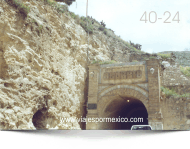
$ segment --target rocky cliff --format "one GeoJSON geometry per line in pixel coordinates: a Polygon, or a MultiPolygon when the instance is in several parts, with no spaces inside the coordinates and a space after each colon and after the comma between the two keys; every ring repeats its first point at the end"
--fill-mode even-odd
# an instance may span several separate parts
{"type": "MultiPolygon", "coordinates": [[[[14,5],[10,2],[18,0],[0,0],[0,129],[84,129],[83,123],[75,122],[64,122],[62,118],[69,118],[76,119],[85,116],[87,97],[87,71],[87,49],[89,49],[89,64],[93,61],[107,61],[114,60],[120,62],[142,61],[155,55],[147,54],[132,47],[128,42],[124,41],[114,34],[113,30],[107,29],[103,31],[99,30],[100,22],[94,21],[93,33],[88,36],[86,31],[76,19],[67,11],[61,9],[63,8],[52,0],[26,0],[18,1],[20,5],[14,5]]],[[[166,66],[163,75],[163,84],[167,85],[171,83],[178,84],[173,80],[166,79],[171,78],[168,73],[175,68],[172,64],[170,68],[166,66]]],[[[186,83],[188,78],[182,77],[182,81],[186,83]]],[[[176,78],[181,75],[181,71],[173,77],[176,78]]],[[[179,70],[178,66],[176,69],[179,70]]]]}
{"type": "MultiPolygon", "coordinates": [[[[83,106],[85,102],[84,93],[85,95],[85,83],[87,76],[87,55],[87,44],[86,33],[83,28],[79,25],[68,15],[64,13],[60,13],[49,5],[41,1],[34,0],[30,1],[24,0],[22,2],[25,6],[29,7],[30,11],[26,17],[13,6],[2,0],[0,2],[0,129],[73,129],[81,129],[81,128],[78,122],[65,123],[61,120],[65,117],[76,119],[81,117],[83,112],[83,106]]],[[[94,36],[90,36],[91,40],[89,47],[89,52],[90,56],[89,61],[93,59],[98,60],[110,60],[110,54],[107,45],[94,36]]]]}

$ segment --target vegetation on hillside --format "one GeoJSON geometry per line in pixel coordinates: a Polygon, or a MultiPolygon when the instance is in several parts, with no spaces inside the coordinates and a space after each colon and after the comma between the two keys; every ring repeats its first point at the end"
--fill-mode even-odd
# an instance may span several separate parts
{"type": "Polygon", "coordinates": [[[87,33],[92,34],[93,34],[94,30],[93,25],[91,23],[90,19],[87,18],[83,16],[81,17],[80,18],[80,24],[87,33]],[[88,24],[87,25],[87,23],[88,23],[88,24]]]}
{"type": "Polygon", "coordinates": [[[149,59],[156,59],[156,57],[154,56],[150,56],[149,59]]]}
{"type": "Polygon", "coordinates": [[[25,17],[27,17],[29,12],[30,12],[30,7],[26,6],[22,1],[18,0],[5,0],[7,3],[14,7],[18,9],[21,14],[25,17]]]}
{"type": "Polygon", "coordinates": [[[171,58],[171,54],[170,53],[166,54],[164,54],[158,53],[157,55],[161,56],[162,60],[163,59],[171,58]]]}
{"type": "Polygon", "coordinates": [[[62,5],[58,3],[54,0],[40,0],[43,2],[46,4],[47,4],[53,7],[53,8],[57,10],[57,12],[62,13],[68,12],[68,6],[66,5],[62,5]]]}
{"type": "Polygon", "coordinates": [[[186,66],[187,67],[180,66],[180,69],[182,73],[186,76],[190,77],[190,67],[186,66]]]}
{"type": "MultiPolygon", "coordinates": [[[[68,5],[70,5],[76,0],[38,0],[45,4],[49,5],[59,13],[66,13],[64,14],[71,16],[74,20],[75,18],[76,23],[80,25],[86,32],[90,34],[94,34],[94,32],[99,30],[101,32],[109,38],[112,38],[114,41],[113,46],[115,42],[116,43],[119,43],[124,46],[123,47],[124,52],[127,51],[137,53],[146,53],[136,48],[133,45],[126,41],[120,38],[120,36],[115,35],[114,31],[110,29],[106,28],[106,26],[105,22],[99,22],[94,19],[91,17],[86,17],[77,15],[73,12],[69,12],[68,7],[68,5]],[[63,5],[56,2],[63,2],[67,4],[65,5],[63,5]]],[[[5,0],[5,1],[14,6],[25,16],[28,16],[29,11],[30,13],[30,8],[23,3],[22,0],[5,0]]]]}
{"type": "Polygon", "coordinates": [[[106,28],[106,25],[104,21],[103,23],[103,20],[100,22],[97,21],[91,17],[88,16],[88,17],[76,15],[74,12],[69,12],[68,10],[68,15],[70,15],[74,20],[75,18],[76,23],[78,23],[87,33],[92,34],[96,31],[98,30],[100,31],[109,38],[113,38],[115,42],[117,42],[123,44],[126,49],[127,50],[131,52],[140,53],[144,53],[146,52],[137,49],[132,45],[128,42],[123,40],[123,39],[120,38],[120,36],[115,35],[114,31],[110,29],[106,28]]]}
{"type": "Polygon", "coordinates": [[[171,89],[167,88],[162,86],[161,89],[161,90],[166,96],[168,98],[173,96],[174,97],[189,97],[190,95],[190,93],[188,93],[180,95],[177,93],[176,92],[173,88],[171,89]]]}

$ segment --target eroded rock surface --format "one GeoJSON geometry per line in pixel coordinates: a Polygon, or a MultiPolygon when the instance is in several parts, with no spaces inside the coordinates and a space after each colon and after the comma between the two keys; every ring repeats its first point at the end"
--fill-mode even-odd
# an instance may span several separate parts
{"type": "MultiPolygon", "coordinates": [[[[65,123],[61,120],[65,117],[76,119],[81,117],[82,113],[80,108],[84,103],[84,91],[87,74],[86,70],[87,62],[86,54],[87,46],[86,33],[81,26],[77,25],[72,18],[64,14],[60,14],[50,6],[34,0],[32,1],[24,1],[25,5],[30,6],[30,11],[28,18],[24,18],[15,8],[9,5],[4,1],[0,1],[0,129],[73,129],[81,129],[78,122],[65,123]]],[[[93,41],[89,46],[90,59],[101,60],[109,60],[109,55],[107,45],[100,46],[101,42],[93,36],[93,41]]]]}

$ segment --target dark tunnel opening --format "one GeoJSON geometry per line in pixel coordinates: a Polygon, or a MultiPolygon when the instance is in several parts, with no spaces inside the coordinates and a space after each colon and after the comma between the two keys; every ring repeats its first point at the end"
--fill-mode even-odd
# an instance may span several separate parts
{"type": "MultiPolygon", "coordinates": [[[[102,125],[105,125],[102,127],[103,129],[114,130],[130,130],[133,125],[148,125],[148,113],[146,108],[143,103],[139,100],[130,98],[124,98],[123,101],[116,105],[117,104],[111,104],[106,108],[112,109],[109,111],[113,111],[112,113],[105,117],[114,118],[119,118],[120,120],[121,121],[113,122],[106,122],[102,125]]],[[[114,101],[117,102],[117,100],[114,101]]]]}

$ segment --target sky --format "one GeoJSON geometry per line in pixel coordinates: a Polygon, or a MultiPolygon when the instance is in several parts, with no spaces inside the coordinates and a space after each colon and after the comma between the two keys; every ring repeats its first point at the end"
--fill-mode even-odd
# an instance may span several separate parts
{"type": "MultiPolygon", "coordinates": [[[[151,53],[155,53],[165,51],[183,51],[186,49],[190,49],[190,0],[88,0],[88,15],[100,22],[103,20],[105,23],[107,28],[114,30],[116,34],[126,41],[131,41],[134,43],[138,43],[142,45],[142,50],[151,53]],[[145,20],[145,15],[143,15],[146,11],[147,23],[144,21],[140,21],[142,15],[145,20]],[[172,21],[174,17],[177,20],[178,16],[180,21],[174,21],[172,21]],[[166,21],[172,23],[163,23],[166,21]],[[163,19],[157,19],[161,17],[163,19]],[[154,21],[156,23],[150,23],[154,21]],[[168,16],[170,18],[167,20],[168,16]]],[[[86,16],[86,0],[76,0],[70,7],[69,5],[69,10],[81,16],[86,16]]]]}

